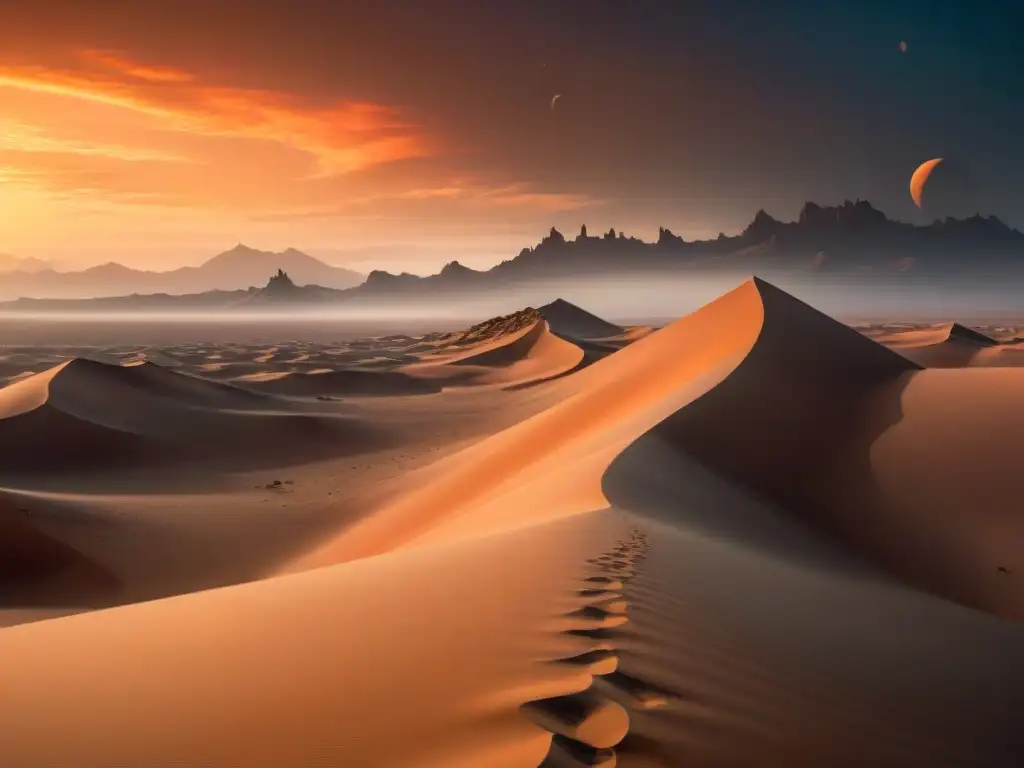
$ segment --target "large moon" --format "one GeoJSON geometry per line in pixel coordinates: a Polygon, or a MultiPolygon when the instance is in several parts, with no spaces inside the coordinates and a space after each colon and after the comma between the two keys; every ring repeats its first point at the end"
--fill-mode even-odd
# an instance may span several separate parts
{"type": "Polygon", "coordinates": [[[943,158],[935,158],[922,163],[914,172],[910,181],[910,194],[915,204],[918,208],[922,208],[922,194],[926,183],[935,167],[943,161],[943,158]]]}

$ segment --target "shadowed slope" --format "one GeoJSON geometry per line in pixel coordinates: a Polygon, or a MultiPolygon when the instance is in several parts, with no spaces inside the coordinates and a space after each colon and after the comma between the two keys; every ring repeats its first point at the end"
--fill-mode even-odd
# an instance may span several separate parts
{"type": "MultiPolygon", "coordinates": [[[[860,483],[869,481],[868,450],[875,438],[899,419],[899,389],[889,390],[881,403],[871,395],[919,367],[770,285],[755,279],[753,284],[764,309],[764,320],[755,345],[739,366],[722,383],[655,428],[649,437],[676,445],[680,451],[748,487],[799,511],[829,506],[837,487],[846,482],[860,483]]],[[[614,476],[606,482],[606,488],[616,489],[614,476]]],[[[627,481],[621,488],[635,488],[627,481]]]]}
{"type": "Polygon", "coordinates": [[[150,363],[121,366],[77,358],[0,390],[0,471],[38,471],[47,473],[132,464],[149,464],[214,455],[242,462],[275,463],[287,455],[286,464],[307,456],[344,452],[346,441],[376,439],[368,425],[340,416],[325,417],[299,412],[281,412],[279,402],[236,387],[180,374],[150,363]]]}
{"type": "Polygon", "coordinates": [[[623,328],[608,322],[597,316],[573,304],[562,299],[556,300],[538,309],[539,314],[547,321],[550,328],[554,333],[581,339],[602,339],[620,335],[624,332],[623,328]]]}
{"type": "Polygon", "coordinates": [[[117,580],[78,551],[36,528],[26,514],[16,509],[5,499],[0,499],[0,608],[86,605],[102,602],[119,587],[117,580]]]}
{"type": "Polygon", "coordinates": [[[488,385],[506,387],[519,387],[555,377],[575,369],[584,357],[584,351],[574,344],[552,333],[547,323],[535,310],[529,308],[508,316],[497,318],[474,327],[453,342],[424,357],[422,361],[401,367],[401,372],[412,377],[448,386],[488,385]]]}
{"type": "Polygon", "coordinates": [[[994,339],[957,323],[945,323],[927,328],[903,331],[887,334],[876,339],[880,343],[899,352],[903,356],[921,366],[931,368],[946,368],[963,367],[974,364],[980,353],[998,345],[994,339]]]}
{"type": "Polygon", "coordinates": [[[440,391],[440,386],[428,380],[419,379],[397,371],[383,371],[350,369],[309,372],[288,372],[264,374],[253,374],[235,379],[236,384],[279,395],[305,397],[328,396],[393,396],[426,394],[440,391]]]}

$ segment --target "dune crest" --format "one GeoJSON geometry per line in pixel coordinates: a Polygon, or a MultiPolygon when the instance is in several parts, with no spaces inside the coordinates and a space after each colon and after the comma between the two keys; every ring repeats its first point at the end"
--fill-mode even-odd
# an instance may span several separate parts
{"type": "Polygon", "coordinates": [[[998,345],[998,341],[956,322],[947,322],[924,328],[898,331],[877,336],[875,340],[923,367],[932,368],[949,368],[964,367],[974,364],[979,356],[989,349],[998,345]]]}
{"type": "Polygon", "coordinates": [[[406,375],[447,386],[481,386],[514,387],[550,379],[574,370],[584,359],[583,349],[553,333],[545,319],[534,309],[528,308],[519,312],[480,324],[424,356],[422,361],[403,366],[399,370],[406,375]]]}
{"type": "Polygon", "coordinates": [[[0,465],[6,471],[57,472],[108,466],[113,462],[126,466],[156,464],[226,451],[240,451],[250,457],[279,455],[289,447],[322,452],[337,450],[348,439],[364,439],[369,428],[349,418],[324,418],[298,413],[276,414],[273,402],[262,395],[230,385],[181,374],[149,362],[120,366],[84,359],[74,359],[0,389],[0,465]]]}
{"type": "MultiPolygon", "coordinates": [[[[535,399],[550,407],[404,478],[396,492],[263,580],[0,631],[0,687],[17,706],[0,724],[0,764],[101,766],[145,762],[270,766],[308,764],[502,768],[611,765],[800,766],[1015,766],[1024,747],[1018,720],[1024,685],[1024,630],[1015,622],[1024,599],[1013,573],[1024,531],[1016,503],[1024,487],[1009,468],[1024,447],[1024,422],[1012,415],[1024,382],[1014,371],[929,371],[755,277],[694,313],[568,375],[548,376],[535,399]],[[970,476],[961,466],[973,452],[997,469],[970,476]],[[37,737],[56,712],[62,719],[61,739],[37,737]]],[[[536,311],[527,309],[442,343],[419,364],[506,377],[455,402],[495,405],[531,360],[554,358],[544,349],[586,348],[559,337],[536,311]]],[[[33,402],[34,388],[10,398],[17,407],[33,402]]]]}
{"type": "Polygon", "coordinates": [[[421,488],[396,501],[322,549],[299,560],[293,567],[304,569],[385,551],[406,543],[456,535],[472,535],[535,523],[555,516],[570,515],[608,506],[601,488],[601,473],[631,441],[720,382],[744,359],[758,339],[764,314],[757,283],[751,281],[677,322],[556,383],[565,399],[554,407],[459,454],[447,473],[427,480],[421,488]],[[540,507],[533,500],[538,498],[546,499],[540,507]]]}
{"type": "Polygon", "coordinates": [[[563,299],[559,298],[548,304],[541,306],[537,311],[548,323],[549,327],[554,333],[579,339],[594,340],[620,336],[625,329],[609,322],[563,299]]]}

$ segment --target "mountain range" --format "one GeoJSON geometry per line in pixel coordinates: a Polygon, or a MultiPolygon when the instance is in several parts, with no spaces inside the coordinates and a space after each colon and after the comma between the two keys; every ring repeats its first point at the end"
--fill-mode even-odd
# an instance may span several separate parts
{"type": "MultiPolygon", "coordinates": [[[[646,241],[611,230],[595,237],[585,227],[571,240],[554,228],[537,244],[487,270],[473,270],[453,260],[436,274],[424,276],[375,270],[365,276],[327,264],[292,248],[277,254],[239,245],[197,267],[187,267],[168,272],[141,272],[113,263],[70,274],[44,270],[30,274],[23,271],[0,276],[0,296],[63,298],[123,295],[125,300],[106,299],[103,305],[204,306],[251,304],[348,301],[371,302],[390,297],[416,297],[431,301],[439,297],[471,295],[540,283],[555,285],[579,280],[701,272],[774,275],[793,274],[873,275],[885,280],[933,280],[966,275],[1024,281],[1024,234],[994,217],[947,218],[922,226],[892,220],[868,202],[859,200],[830,207],[807,202],[794,222],[781,222],[761,209],[740,234],[690,242],[662,227],[656,241],[646,241]],[[263,291],[255,288],[283,269],[293,286],[306,286],[312,290],[263,291]]],[[[15,302],[40,308],[50,302],[15,302]]]]}
{"type": "Polygon", "coordinates": [[[196,294],[213,291],[237,291],[264,284],[268,276],[280,269],[287,270],[299,284],[314,284],[330,288],[343,289],[363,283],[364,275],[354,271],[330,265],[298,250],[288,249],[282,252],[261,251],[240,244],[230,250],[213,257],[198,267],[183,267],[165,272],[137,270],[112,262],[80,271],[62,272],[54,270],[50,264],[39,260],[0,256],[0,299],[30,298],[73,299],[138,294],[196,294]]]}
{"type": "Polygon", "coordinates": [[[9,254],[0,253],[0,273],[18,272],[33,273],[49,269],[51,270],[55,269],[55,265],[50,261],[29,257],[20,257],[9,254]]]}
{"type": "Polygon", "coordinates": [[[535,247],[523,249],[517,256],[485,271],[472,270],[453,260],[437,274],[421,277],[407,273],[370,272],[365,283],[346,293],[373,296],[445,291],[490,290],[537,281],[563,281],[567,279],[640,276],[690,270],[775,275],[797,272],[812,273],[893,275],[904,272],[927,280],[965,274],[996,274],[1024,279],[1024,233],[1010,228],[995,216],[937,220],[926,227],[892,220],[868,202],[859,200],[828,208],[808,201],[794,222],[781,222],[761,209],[740,235],[719,235],[717,239],[688,241],[661,227],[657,241],[646,241],[612,230],[594,237],[585,226],[570,240],[554,227],[535,247]]]}

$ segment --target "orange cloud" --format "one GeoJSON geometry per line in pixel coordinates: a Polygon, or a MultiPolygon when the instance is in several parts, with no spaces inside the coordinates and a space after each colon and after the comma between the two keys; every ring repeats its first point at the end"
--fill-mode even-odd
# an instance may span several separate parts
{"type": "Polygon", "coordinates": [[[270,90],[232,87],[203,83],[193,74],[183,70],[142,65],[110,52],[85,51],[81,55],[84,67],[77,69],[31,66],[0,66],[0,88],[50,95],[101,104],[157,119],[161,128],[209,137],[227,137],[272,142],[313,156],[318,176],[341,175],[383,163],[429,155],[432,151],[421,127],[399,119],[398,111],[388,106],[356,101],[342,101],[324,106],[311,106],[294,95],[270,90]]]}
{"type": "Polygon", "coordinates": [[[94,251],[120,248],[132,255],[135,247],[205,238],[204,232],[226,232],[247,237],[270,231],[284,238],[318,232],[330,242],[342,235],[352,242],[401,231],[416,239],[432,226],[484,232],[498,219],[503,232],[514,222],[547,228],[551,214],[602,204],[601,199],[468,173],[459,152],[445,155],[423,127],[393,106],[354,100],[319,102],[280,90],[234,87],[185,69],[144,64],[112,51],[82,50],[72,66],[0,65],[0,212],[0,250],[56,247],[75,254],[92,238],[94,251]]]}
{"type": "Polygon", "coordinates": [[[192,162],[182,155],[158,149],[141,148],[121,145],[114,143],[88,141],[54,136],[42,128],[12,120],[0,118],[0,152],[9,152],[97,156],[126,161],[173,162],[192,162]]]}
{"type": "Polygon", "coordinates": [[[541,211],[554,212],[576,210],[601,204],[602,200],[587,195],[567,193],[543,192],[533,190],[525,183],[491,186],[482,183],[459,181],[436,187],[424,187],[360,197],[351,202],[359,204],[376,203],[388,201],[423,201],[439,199],[455,199],[464,201],[469,204],[486,204],[529,207],[541,211]]]}
{"type": "Polygon", "coordinates": [[[106,51],[92,50],[85,50],[80,53],[83,58],[90,59],[120,73],[151,82],[166,83],[176,83],[191,82],[196,79],[193,74],[177,68],[141,65],[106,51]]]}

